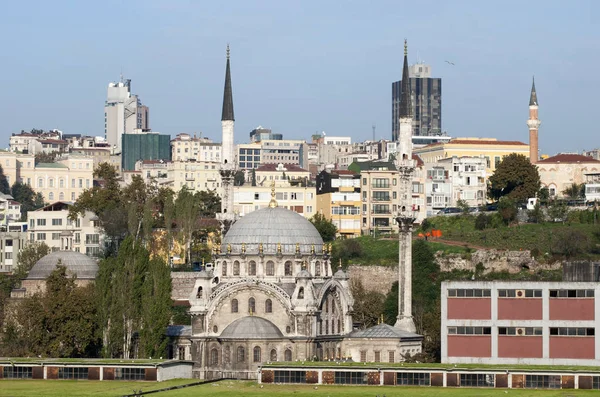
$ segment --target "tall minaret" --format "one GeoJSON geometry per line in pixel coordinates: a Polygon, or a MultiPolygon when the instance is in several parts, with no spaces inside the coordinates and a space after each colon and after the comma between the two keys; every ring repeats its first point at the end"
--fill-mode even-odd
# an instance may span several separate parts
{"type": "Polygon", "coordinates": [[[226,54],[226,70],[222,114],[222,150],[221,167],[220,172],[223,192],[222,197],[222,207],[219,219],[223,222],[225,231],[226,231],[231,223],[234,219],[233,187],[235,174],[237,170],[237,163],[234,148],[234,116],[230,67],[230,52],[229,45],[227,45],[226,54]]]}
{"type": "Polygon", "coordinates": [[[415,166],[412,156],[412,124],[413,120],[410,84],[407,56],[407,43],[405,39],[404,46],[404,59],[401,89],[400,112],[400,129],[395,163],[399,173],[399,211],[396,217],[399,227],[399,270],[398,279],[399,283],[398,314],[395,326],[403,330],[411,332],[416,331],[412,315],[412,230],[416,215],[413,209],[411,187],[415,166]]]}
{"type": "Polygon", "coordinates": [[[538,104],[537,95],[535,87],[535,80],[533,80],[530,97],[529,108],[529,119],[527,120],[527,124],[529,128],[530,163],[537,164],[539,157],[538,148],[538,130],[541,123],[538,117],[538,104]]]}

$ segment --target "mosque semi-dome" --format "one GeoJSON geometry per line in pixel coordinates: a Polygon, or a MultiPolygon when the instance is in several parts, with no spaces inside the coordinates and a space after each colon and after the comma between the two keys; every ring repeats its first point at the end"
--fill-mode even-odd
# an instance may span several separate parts
{"type": "Polygon", "coordinates": [[[323,240],[314,225],[303,216],[293,211],[280,207],[274,206],[265,208],[251,212],[238,220],[233,224],[223,239],[222,244],[224,249],[230,249],[232,253],[240,253],[244,252],[253,253],[259,252],[261,243],[263,252],[272,254],[278,252],[284,254],[300,253],[304,254],[315,253],[320,254],[323,250],[323,240]]]}
{"type": "Polygon", "coordinates": [[[254,316],[247,316],[235,320],[224,329],[220,336],[221,338],[240,339],[278,339],[283,337],[283,335],[276,325],[270,321],[260,317],[254,316]]]}
{"type": "Polygon", "coordinates": [[[27,278],[28,280],[45,279],[56,269],[59,263],[67,269],[67,274],[71,276],[75,275],[79,279],[95,279],[99,268],[96,260],[84,254],[73,251],[55,251],[43,257],[37,261],[30,271],[27,278]]]}

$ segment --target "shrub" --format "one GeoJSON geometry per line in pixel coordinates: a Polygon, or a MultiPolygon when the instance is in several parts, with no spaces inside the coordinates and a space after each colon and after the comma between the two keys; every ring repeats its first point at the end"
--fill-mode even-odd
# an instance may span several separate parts
{"type": "Polygon", "coordinates": [[[344,257],[345,256],[352,258],[357,258],[361,256],[363,252],[362,247],[359,241],[355,239],[347,239],[342,242],[342,249],[344,253],[344,257]]]}
{"type": "Polygon", "coordinates": [[[483,230],[489,226],[490,224],[490,216],[487,215],[483,213],[479,213],[475,220],[475,224],[474,226],[476,230],[483,230]]]}

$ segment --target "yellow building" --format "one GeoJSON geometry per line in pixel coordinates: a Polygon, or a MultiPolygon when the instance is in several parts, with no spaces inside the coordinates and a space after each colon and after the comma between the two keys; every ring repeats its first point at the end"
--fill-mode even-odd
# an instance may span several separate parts
{"type": "MultiPolygon", "coordinates": [[[[276,199],[279,206],[296,212],[308,219],[312,217],[316,212],[316,191],[315,187],[290,186],[290,185],[279,180],[276,184],[276,199]]],[[[253,186],[247,184],[234,187],[234,210],[238,215],[243,216],[258,209],[267,208],[271,200],[271,184],[265,184],[262,186],[253,186]]]]}
{"type": "Polygon", "coordinates": [[[338,228],[338,235],[344,238],[349,238],[361,236],[361,210],[360,187],[360,175],[352,171],[344,170],[332,170],[330,171],[322,171],[317,178],[317,212],[320,213],[333,223],[338,228]]]}
{"type": "Polygon", "coordinates": [[[491,175],[504,157],[510,154],[515,153],[523,155],[529,159],[529,145],[519,141],[500,141],[494,138],[457,138],[446,142],[441,142],[432,144],[419,148],[415,148],[413,152],[419,156],[426,163],[434,163],[440,160],[453,157],[484,157],[486,160],[486,171],[487,175],[491,175]]]}

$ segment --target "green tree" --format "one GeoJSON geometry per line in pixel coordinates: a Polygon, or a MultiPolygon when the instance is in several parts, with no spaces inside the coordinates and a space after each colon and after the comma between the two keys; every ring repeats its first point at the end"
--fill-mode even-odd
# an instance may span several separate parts
{"type": "Polygon", "coordinates": [[[25,279],[32,267],[43,257],[50,253],[50,248],[43,242],[34,242],[28,244],[17,253],[16,268],[14,272],[14,275],[17,280],[25,279]]]}
{"type": "Polygon", "coordinates": [[[28,211],[33,211],[40,208],[44,207],[44,202],[42,194],[34,192],[32,188],[28,185],[20,182],[15,182],[12,187],[11,194],[15,201],[21,203],[21,219],[24,220],[26,219],[28,211]]]}
{"type": "Polygon", "coordinates": [[[0,193],[5,194],[11,194],[11,191],[9,183],[6,176],[4,174],[2,166],[0,166],[0,193]]]}
{"type": "Polygon", "coordinates": [[[574,200],[577,199],[585,198],[585,185],[583,182],[582,184],[572,183],[570,186],[565,189],[564,189],[562,193],[569,198],[574,200]]]}
{"type": "Polygon", "coordinates": [[[221,200],[219,196],[216,192],[216,190],[210,190],[204,191],[195,192],[195,199],[199,204],[200,211],[199,214],[201,217],[210,218],[215,218],[217,213],[221,213],[221,200]]]}
{"type": "Polygon", "coordinates": [[[468,202],[465,200],[459,199],[456,204],[457,206],[461,211],[462,215],[468,215],[470,210],[470,208],[468,202]]]}
{"type": "Polygon", "coordinates": [[[548,207],[548,216],[551,222],[565,222],[567,218],[568,208],[564,202],[559,200],[553,200],[548,207]]]}
{"type": "Polygon", "coordinates": [[[243,186],[245,182],[245,174],[243,170],[239,170],[235,173],[234,180],[234,186],[243,186]]]}
{"type": "Polygon", "coordinates": [[[550,198],[549,188],[548,190],[548,188],[544,186],[539,190],[537,197],[538,197],[540,202],[544,204],[546,204],[550,198]]]}
{"type": "Polygon", "coordinates": [[[337,231],[337,227],[321,213],[317,213],[309,220],[315,227],[321,236],[324,242],[329,242],[334,240],[336,236],[337,231]]]}
{"type": "Polygon", "coordinates": [[[505,225],[508,225],[516,219],[518,211],[516,202],[511,198],[507,196],[503,196],[500,200],[498,204],[498,211],[505,225]]]}
{"type": "Polygon", "coordinates": [[[539,173],[536,166],[529,161],[524,155],[513,153],[504,157],[489,180],[488,196],[494,200],[498,200],[502,197],[507,196],[519,203],[524,202],[531,197],[535,197],[539,191],[541,186],[539,173]]]}
{"type": "Polygon", "coordinates": [[[539,200],[537,201],[533,209],[528,211],[528,218],[529,222],[534,223],[544,223],[545,221],[545,216],[544,212],[541,207],[540,204],[539,200]]]}
{"type": "Polygon", "coordinates": [[[179,231],[180,238],[184,246],[186,262],[191,265],[191,250],[193,242],[193,233],[196,227],[200,213],[200,209],[201,205],[196,196],[189,190],[183,187],[178,193],[175,203],[175,211],[176,221],[179,231]]]}
{"type": "Polygon", "coordinates": [[[384,304],[386,296],[381,293],[367,290],[364,287],[361,280],[352,280],[350,287],[352,295],[354,299],[353,312],[353,321],[360,323],[361,329],[364,329],[378,324],[380,317],[384,310],[384,304]]]}

